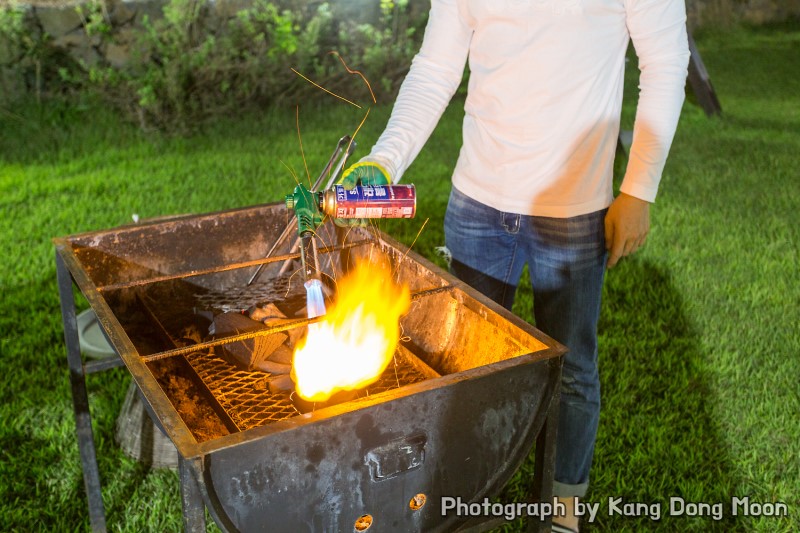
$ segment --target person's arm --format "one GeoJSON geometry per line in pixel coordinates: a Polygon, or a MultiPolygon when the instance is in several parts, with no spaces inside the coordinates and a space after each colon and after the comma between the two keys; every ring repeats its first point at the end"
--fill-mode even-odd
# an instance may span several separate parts
{"type": "Polygon", "coordinates": [[[415,57],[400,90],[387,126],[368,156],[364,157],[361,162],[377,162],[388,172],[392,182],[396,183],[416,157],[431,134],[462,79],[472,33],[459,12],[457,0],[433,0],[421,49],[415,57]]]}
{"type": "Polygon", "coordinates": [[[610,206],[606,219],[606,246],[609,250],[608,266],[613,267],[620,258],[636,251],[645,241],[649,228],[649,206],[655,199],[665,162],[673,139],[684,98],[684,91],[689,55],[684,0],[626,0],[627,24],[639,61],[640,77],[640,91],[635,120],[632,145],[625,175],[620,188],[621,193],[610,206]]]}

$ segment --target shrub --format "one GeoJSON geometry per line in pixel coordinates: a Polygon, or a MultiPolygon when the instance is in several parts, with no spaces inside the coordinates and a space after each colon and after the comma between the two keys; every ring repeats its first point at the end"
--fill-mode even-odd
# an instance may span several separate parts
{"type": "MultiPolygon", "coordinates": [[[[386,102],[395,93],[418,47],[426,17],[424,13],[412,14],[408,0],[381,0],[377,21],[355,23],[336,11],[342,8],[335,3],[305,1],[285,2],[255,0],[229,16],[220,16],[220,5],[201,0],[166,0],[162,17],[144,17],[132,28],[126,28],[125,43],[121,42],[120,22],[109,16],[108,0],[93,0],[79,7],[84,32],[101,50],[125,44],[130,54],[123,66],[114,65],[104,56],[91,63],[81,60],[53,65],[63,86],[97,93],[127,113],[145,127],[184,130],[215,116],[237,113],[278,103],[307,101],[322,97],[326,94],[293,73],[292,68],[330,90],[348,95],[358,94],[362,102],[369,94],[360,78],[348,75],[336,52],[352,67],[364,71],[379,98],[386,102]]],[[[37,64],[54,45],[44,35],[34,44],[20,41],[16,46],[23,46],[31,64],[37,64]]],[[[17,11],[8,11],[3,20],[18,41],[24,25],[17,11]]]]}

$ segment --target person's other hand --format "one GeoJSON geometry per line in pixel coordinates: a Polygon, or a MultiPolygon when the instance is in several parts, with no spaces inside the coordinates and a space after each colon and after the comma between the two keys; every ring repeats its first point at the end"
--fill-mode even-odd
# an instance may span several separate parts
{"type": "Polygon", "coordinates": [[[630,255],[644,245],[650,227],[649,214],[649,202],[626,194],[622,192],[610,205],[605,218],[605,232],[606,248],[609,252],[607,267],[612,268],[616,265],[620,258],[630,255]]]}
{"type": "MultiPolygon", "coordinates": [[[[348,190],[353,189],[356,185],[369,186],[388,185],[391,181],[389,174],[382,166],[377,163],[371,162],[359,162],[349,167],[344,171],[342,176],[336,183],[336,185],[341,185],[348,190]]],[[[364,227],[368,224],[367,219],[350,219],[334,218],[333,220],[336,225],[342,227],[346,227],[359,226],[364,227]]]]}

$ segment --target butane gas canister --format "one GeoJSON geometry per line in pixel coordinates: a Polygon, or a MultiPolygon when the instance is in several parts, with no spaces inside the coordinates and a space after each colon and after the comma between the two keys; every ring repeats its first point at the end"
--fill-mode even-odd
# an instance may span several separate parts
{"type": "Polygon", "coordinates": [[[357,186],[352,189],[347,189],[343,186],[337,185],[325,191],[321,200],[321,209],[325,214],[334,218],[414,218],[416,209],[416,195],[414,185],[396,185],[362,186],[357,186]]]}

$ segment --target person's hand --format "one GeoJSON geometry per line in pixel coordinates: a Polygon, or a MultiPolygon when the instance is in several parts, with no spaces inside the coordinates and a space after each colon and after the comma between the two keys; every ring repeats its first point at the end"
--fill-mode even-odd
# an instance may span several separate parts
{"type": "Polygon", "coordinates": [[[352,165],[345,170],[342,176],[335,184],[340,185],[349,190],[358,185],[386,185],[390,183],[390,178],[388,173],[382,166],[377,163],[371,162],[360,162],[352,165]]]}
{"type": "MultiPolygon", "coordinates": [[[[353,189],[356,185],[368,186],[388,185],[391,181],[389,174],[382,166],[377,163],[371,162],[359,162],[349,167],[344,171],[342,176],[336,183],[336,185],[341,185],[348,190],[353,189]]],[[[346,227],[359,226],[364,227],[368,224],[367,219],[348,219],[334,218],[333,220],[336,225],[342,227],[346,227]]]]}
{"type": "Polygon", "coordinates": [[[649,216],[649,202],[626,194],[622,192],[610,205],[605,218],[605,232],[606,248],[609,252],[607,267],[612,269],[621,258],[633,253],[644,245],[650,227],[649,216]]]}

